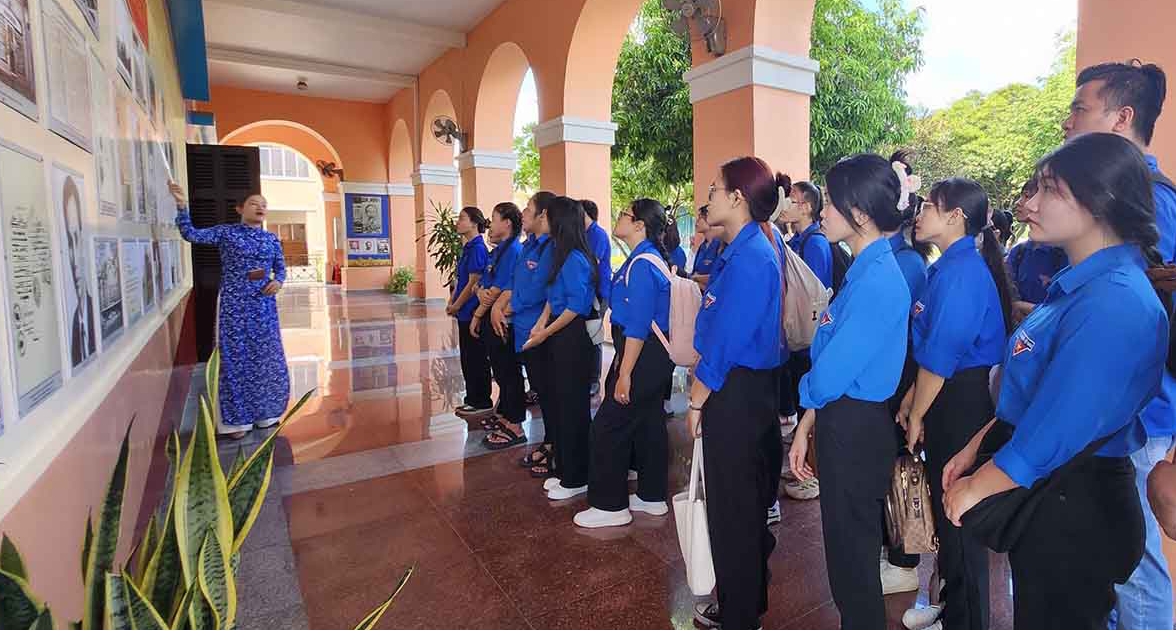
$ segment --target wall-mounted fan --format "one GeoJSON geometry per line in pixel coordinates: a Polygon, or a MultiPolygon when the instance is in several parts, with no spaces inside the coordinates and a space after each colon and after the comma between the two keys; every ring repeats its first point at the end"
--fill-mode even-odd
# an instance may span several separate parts
{"type": "Polygon", "coordinates": [[[344,173],[343,169],[338,168],[334,162],[327,162],[321,159],[316,162],[316,166],[321,174],[325,177],[329,178],[337,176],[340,181],[344,181],[344,173]]]}
{"type": "Polygon", "coordinates": [[[666,10],[678,16],[671,24],[671,28],[680,35],[698,40],[705,40],[708,52],[718,57],[726,53],[727,33],[726,24],[722,16],[722,7],[721,0],[663,0],[663,5],[666,10]],[[694,28],[690,28],[693,21],[694,28]]]}
{"type": "Polygon", "coordinates": [[[461,131],[454,120],[447,116],[439,116],[432,121],[432,132],[437,141],[447,146],[453,146],[456,141],[459,151],[464,151],[466,143],[466,133],[461,131]]]}

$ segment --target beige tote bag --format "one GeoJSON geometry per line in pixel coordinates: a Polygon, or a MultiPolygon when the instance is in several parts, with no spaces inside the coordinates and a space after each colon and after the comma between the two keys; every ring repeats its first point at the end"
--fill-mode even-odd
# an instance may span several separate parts
{"type": "Polygon", "coordinates": [[[715,586],[716,580],[709,535],[703,485],[703,450],[701,437],[694,440],[694,449],[690,480],[687,492],[676,494],[672,500],[677,529],[679,543],[686,567],[688,585],[695,596],[705,596],[710,594],[715,586]]]}

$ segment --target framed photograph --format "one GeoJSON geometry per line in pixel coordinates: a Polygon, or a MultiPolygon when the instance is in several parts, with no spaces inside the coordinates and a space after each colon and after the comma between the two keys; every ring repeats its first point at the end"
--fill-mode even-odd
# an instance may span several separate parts
{"type": "Polygon", "coordinates": [[[97,281],[102,338],[104,347],[108,347],[110,343],[120,335],[124,327],[123,290],[121,278],[122,270],[118,239],[111,237],[94,237],[94,264],[97,281]]]}
{"type": "Polygon", "coordinates": [[[83,192],[85,188],[83,175],[56,163],[51,168],[50,183],[53,200],[53,211],[57,218],[58,245],[64,267],[61,282],[62,303],[65,328],[64,338],[74,374],[97,354],[97,326],[93,297],[90,290],[90,253],[86,250],[89,240],[84,218],[83,192]]]}
{"type": "Polygon", "coordinates": [[[45,52],[47,67],[46,74],[48,86],[49,129],[87,151],[91,151],[92,121],[89,71],[90,67],[90,56],[85,36],[55,0],[43,0],[43,20],[45,52]]]}
{"type": "Polygon", "coordinates": [[[126,0],[113,0],[115,7],[116,22],[115,27],[115,55],[117,72],[125,83],[128,89],[133,89],[134,81],[134,51],[135,29],[126,0]]]}
{"type": "Polygon", "coordinates": [[[118,159],[113,85],[98,59],[97,55],[92,53],[90,74],[91,82],[91,94],[93,98],[93,153],[95,160],[96,186],[99,212],[102,216],[119,217],[119,178],[117,173],[118,159]]]}
{"type": "Polygon", "coordinates": [[[347,260],[348,266],[381,266],[392,264],[389,245],[389,197],[384,195],[374,195],[349,193],[344,195],[344,202],[348,243],[347,260]]]}
{"type": "Polygon", "coordinates": [[[39,119],[34,68],[34,58],[31,20],[28,0],[0,0],[0,101],[31,119],[35,121],[39,119]]]}
{"type": "Polygon", "coordinates": [[[129,328],[140,320],[144,311],[144,298],[143,294],[144,280],[147,276],[147,269],[144,264],[144,255],[139,241],[132,239],[122,239],[120,243],[120,254],[122,265],[122,293],[126,324],[129,328]]]}

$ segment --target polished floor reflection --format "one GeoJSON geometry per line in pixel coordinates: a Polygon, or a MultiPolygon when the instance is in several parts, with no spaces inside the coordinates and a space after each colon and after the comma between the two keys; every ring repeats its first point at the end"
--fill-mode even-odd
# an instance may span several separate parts
{"type": "MultiPolygon", "coordinates": [[[[629,527],[586,531],[572,525],[572,516],[585,506],[582,499],[552,504],[517,461],[523,449],[491,453],[480,447],[481,431],[451,415],[464,390],[457,355],[457,330],[440,305],[425,305],[378,293],[345,294],[333,288],[289,287],[279,301],[295,396],[316,389],[301,418],[284,431],[291,457],[277,470],[275,487],[282,495],[294,565],[310,628],[320,630],[350,629],[388,594],[407,565],[416,565],[417,573],[381,624],[388,628],[570,629],[574,628],[645,629],[695,627],[672,517],[637,516],[629,527]]],[[[773,528],[780,540],[771,562],[770,614],[764,620],[767,630],[839,628],[825,572],[818,502],[782,500],[783,521],[773,528]]],[[[1008,569],[1003,559],[994,557],[991,579],[993,629],[1011,628],[1008,569]]],[[[681,487],[687,474],[689,452],[681,414],[669,421],[673,447],[671,488],[681,487]]],[[[901,613],[918,600],[925,604],[930,561],[925,558],[920,572],[923,591],[887,598],[891,628],[900,628],[901,613]]],[[[536,407],[526,427],[532,441],[542,437],[542,423],[536,407]]],[[[675,381],[675,408],[684,409],[682,376],[675,381]]]]}

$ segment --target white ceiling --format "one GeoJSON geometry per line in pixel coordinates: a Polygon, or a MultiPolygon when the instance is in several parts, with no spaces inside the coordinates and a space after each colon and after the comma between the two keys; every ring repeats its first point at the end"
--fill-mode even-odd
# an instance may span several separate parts
{"type": "Polygon", "coordinates": [[[398,89],[408,86],[425,67],[448,50],[465,46],[465,35],[503,0],[334,0],[330,3],[313,0],[203,0],[211,84],[293,94],[386,103],[398,89]],[[295,86],[300,78],[307,80],[310,89],[299,92],[295,86]]]}

